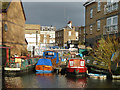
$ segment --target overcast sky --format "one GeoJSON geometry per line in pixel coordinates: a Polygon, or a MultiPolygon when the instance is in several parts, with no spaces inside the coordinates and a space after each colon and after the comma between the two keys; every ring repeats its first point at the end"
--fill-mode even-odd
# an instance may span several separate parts
{"type": "Polygon", "coordinates": [[[74,26],[79,26],[84,25],[85,19],[84,21],[85,13],[83,5],[84,2],[23,2],[23,4],[27,20],[26,19],[26,24],[40,24],[42,26],[49,26],[51,25],[56,26],[57,30],[59,28],[61,28],[67,25],[67,22],[71,20],[72,21],[74,26]]]}

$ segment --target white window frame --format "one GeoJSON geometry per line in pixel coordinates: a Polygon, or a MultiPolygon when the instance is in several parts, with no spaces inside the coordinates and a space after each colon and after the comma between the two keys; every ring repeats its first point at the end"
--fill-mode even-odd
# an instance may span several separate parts
{"type": "MultiPolygon", "coordinates": [[[[106,25],[107,27],[108,28],[111,30],[109,31],[110,30],[106,31],[111,33],[112,32],[112,28],[114,27],[111,26],[118,25],[118,15],[115,16],[107,18],[106,24],[108,25],[106,25]],[[114,18],[117,17],[117,23],[115,24],[113,24],[113,18],[114,18]],[[110,25],[107,24],[107,23],[110,18],[111,20],[110,25]]],[[[118,31],[116,28],[115,32],[116,31],[115,33],[119,32],[118,31]]],[[[118,27],[117,26],[117,28],[118,28],[118,27]]]]}
{"type": "Polygon", "coordinates": [[[69,36],[71,36],[71,31],[67,32],[69,33],[69,36]]]}
{"type": "Polygon", "coordinates": [[[117,24],[113,24],[113,18],[117,17],[118,18],[118,14],[117,16],[115,16],[107,18],[106,24],[108,20],[111,19],[111,24],[109,25],[107,23],[107,26],[117,25],[118,25],[118,19],[117,20],[117,24]]]}
{"type": "Polygon", "coordinates": [[[90,18],[93,18],[93,9],[91,7],[90,12],[90,18]]]}
{"type": "Polygon", "coordinates": [[[112,19],[112,25],[118,25],[118,14],[117,16],[113,16],[112,19]],[[114,18],[117,17],[117,23],[115,24],[113,24],[113,18],[114,18]]]}
{"type": "Polygon", "coordinates": [[[80,66],[84,66],[84,61],[80,61],[80,66]]]}
{"type": "Polygon", "coordinates": [[[101,11],[101,4],[100,0],[98,0],[98,11],[101,11]]]}
{"type": "Polygon", "coordinates": [[[90,25],[90,34],[92,34],[92,27],[94,26],[90,25]]]}
{"type": "Polygon", "coordinates": [[[70,66],[73,66],[74,64],[74,62],[72,61],[70,61],[70,66]]]}
{"type": "Polygon", "coordinates": [[[97,30],[99,31],[100,30],[101,22],[99,19],[97,22],[97,30]]]}

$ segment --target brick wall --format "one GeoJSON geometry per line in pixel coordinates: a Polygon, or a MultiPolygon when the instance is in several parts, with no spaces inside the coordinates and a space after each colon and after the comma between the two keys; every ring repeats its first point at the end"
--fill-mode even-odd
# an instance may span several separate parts
{"type": "MultiPolygon", "coordinates": [[[[86,13],[85,16],[85,23],[86,29],[85,27],[87,35],[86,36],[86,41],[88,44],[88,45],[92,44],[91,45],[95,43],[97,39],[99,39],[102,34],[103,36],[103,30],[106,28],[104,28],[106,24],[107,20],[107,18],[112,16],[117,15],[119,16],[118,19],[119,20],[118,24],[118,27],[119,26],[120,20],[119,18],[120,18],[120,3],[119,1],[119,6],[118,10],[119,8],[119,10],[115,11],[112,12],[107,14],[104,13],[104,6],[108,3],[106,2],[101,2],[101,9],[99,12],[97,8],[98,8],[97,5],[99,3],[96,2],[94,2],[89,5],[85,7],[86,12],[84,13],[86,13]],[[97,29],[97,21],[100,20],[100,30],[97,29]],[[93,18],[90,18],[90,10],[93,9],[93,18]],[[90,34],[90,25],[92,25],[92,34],[90,34]]],[[[120,28],[120,27],[119,27],[117,28],[119,28],[120,28]]],[[[120,30],[118,29],[119,30],[120,32],[120,30]]]]}
{"type": "Polygon", "coordinates": [[[63,47],[65,43],[66,45],[67,43],[67,41],[70,40],[76,40],[76,34],[75,27],[72,28],[74,29],[66,28],[65,28],[61,30],[56,31],[55,37],[55,41],[57,45],[58,43],[58,46],[63,47]],[[71,31],[71,36],[69,36],[69,31],[71,31]]]}
{"type": "Polygon", "coordinates": [[[25,36],[25,31],[24,33],[25,29],[24,27],[25,25],[25,19],[22,7],[21,5],[23,5],[19,2],[11,2],[9,7],[6,13],[2,13],[3,17],[2,15],[3,24],[2,22],[3,26],[3,44],[11,47],[11,55],[12,55],[16,54],[20,56],[21,54],[25,52],[27,53],[26,50],[27,45],[26,47],[25,36]],[[4,25],[7,24],[8,28],[8,29],[7,33],[4,29],[4,25]]]}

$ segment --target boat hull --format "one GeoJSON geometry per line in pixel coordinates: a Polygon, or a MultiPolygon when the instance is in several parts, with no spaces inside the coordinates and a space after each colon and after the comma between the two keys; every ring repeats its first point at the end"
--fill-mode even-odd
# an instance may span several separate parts
{"type": "Polygon", "coordinates": [[[67,68],[67,74],[68,74],[72,75],[70,74],[75,75],[81,76],[82,75],[86,75],[87,69],[88,68],[67,68]]]}
{"type": "Polygon", "coordinates": [[[52,66],[44,65],[36,65],[36,70],[37,72],[50,73],[53,71],[53,67],[52,66]]]}

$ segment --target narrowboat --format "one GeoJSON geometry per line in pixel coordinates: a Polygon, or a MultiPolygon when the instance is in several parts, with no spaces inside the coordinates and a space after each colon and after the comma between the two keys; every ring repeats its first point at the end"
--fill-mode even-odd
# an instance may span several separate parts
{"type": "Polygon", "coordinates": [[[35,68],[35,64],[38,62],[39,58],[28,58],[14,57],[16,58],[11,58],[6,64],[4,67],[4,69],[5,75],[9,76],[13,75],[11,76],[16,75],[14,76],[19,75],[20,75],[26,72],[33,71],[35,68]]]}
{"type": "Polygon", "coordinates": [[[69,75],[73,74],[71,75],[81,75],[79,76],[83,75],[86,75],[87,69],[87,67],[85,65],[85,60],[81,59],[70,59],[68,60],[67,69],[67,74],[69,75]]]}
{"type": "Polygon", "coordinates": [[[41,59],[39,59],[38,64],[37,62],[35,69],[37,70],[35,71],[42,72],[46,72],[44,73],[49,72],[53,72],[54,68],[58,67],[60,64],[59,55],[58,57],[58,52],[49,50],[45,51],[43,53],[43,58],[41,59]]]}

